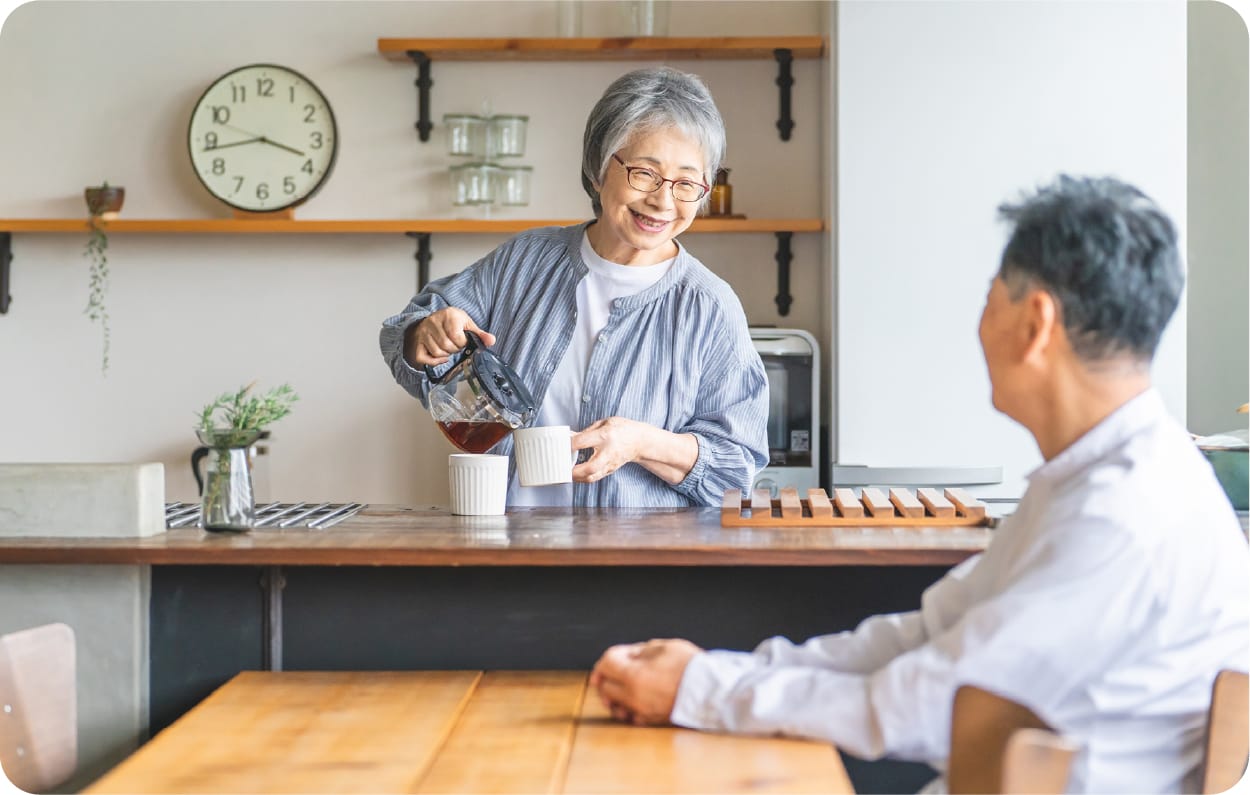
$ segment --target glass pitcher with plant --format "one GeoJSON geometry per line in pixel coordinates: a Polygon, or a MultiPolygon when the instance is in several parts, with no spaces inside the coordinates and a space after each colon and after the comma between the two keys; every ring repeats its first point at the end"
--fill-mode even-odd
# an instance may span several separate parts
{"type": "Polygon", "coordinates": [[[248,449],[257,440],[268,425],[286,416],[298,397],[289,384],[283,384],[262,395],[250,395],[254,382],[232,393],[224,393],[205,406],[199,414],[200,423],[195,430],[198,438],[208,449],[201,513],[203,527],[208,530],[241,532],[251,529],[255,523],[255,507],[248,449]]]}

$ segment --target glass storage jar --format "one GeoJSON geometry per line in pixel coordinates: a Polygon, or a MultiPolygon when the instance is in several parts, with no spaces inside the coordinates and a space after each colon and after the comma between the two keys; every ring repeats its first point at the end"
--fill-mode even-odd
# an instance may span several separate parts
{"type": "Polygon", "coordinates": [[[495,202],[495,183],[499,168],[491,164],[475,162],[450,167],[453,200],[453,204],[460,206],[466,205],[489,204],[495,202]]]}
{"type": "Polygon", "coordinates": [[[484,157],[486,153],[487,120],[479,116],[468,114],[447,114],[442,118],[447,131],[447,153],[455,156],[484,157]]]}
{"type": "Polygon", "coordinates": [[[525,154],[528,116],[524,115],[495,115],[490,118],[489,150],[491,157],[519,157],[525,154]]]}
{"type": "Polygon", "coordinates": [[[504,205],[517,206],[528,205],[530,201],[530,193],[532,166],[518,165],[514,166],[498,166],[497,181],[498,185],[496,193],[497,200],[504,205]]]}

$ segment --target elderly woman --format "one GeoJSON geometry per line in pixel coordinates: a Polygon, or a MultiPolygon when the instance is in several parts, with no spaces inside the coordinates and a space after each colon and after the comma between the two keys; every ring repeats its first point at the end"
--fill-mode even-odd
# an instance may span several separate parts
{"type": "MultiPolygon", "coordinates": [[[[632,71],[614,82],[592,110],[585,129],[581,178],[596,218],[576,227],[535,229],[518,235],[460,273],[430,283],[401,313],[385,320],[379,339],[383,355],[399,384],[427,404],[428,384],[422,367],[446,365],[466,344],[465,331],[474,331],[522,376],[539,407],[534,425],[569,425],[574,431],[572,449],[594,451],[573,469],[573,484],[521,488],[512,472],[509,505],[640,506],[718,505],[726,488],[748,488],[757,469],[767,463],[767,382],[761,360],[752,346],[742,306],[730,287],[685,250],[676,237],[689,227],[704,202],[726,146],[723,122],[710,94],[699,78],[667,67],[632,71]]],[[[492,452],[509,453],[511,437],[497,444],[492,452]]]]}

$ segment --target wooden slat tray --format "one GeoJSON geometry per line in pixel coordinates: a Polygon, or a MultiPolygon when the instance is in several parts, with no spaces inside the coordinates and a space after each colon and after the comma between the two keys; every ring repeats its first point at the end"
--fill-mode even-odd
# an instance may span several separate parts
{"type": "Polygon", "coordinates": [[[795,488],[782,488],[776,500],[771,499],[769,490],[754,490],[749,502],[744,503],[740,491],[732,489],[725,491],[721,512],[722,527],[883,526],[904,527],[908,526],[947,527],[989,525],[985,504],[968,495],[963,489],[952,488],[944,489],[922,488],[915,491],[894,487],[886,491],[865,487],[858,498],[851,488],[835,488],[832,498],[823,489],[809,489],[806,498],[801,499],[795,488]]]}

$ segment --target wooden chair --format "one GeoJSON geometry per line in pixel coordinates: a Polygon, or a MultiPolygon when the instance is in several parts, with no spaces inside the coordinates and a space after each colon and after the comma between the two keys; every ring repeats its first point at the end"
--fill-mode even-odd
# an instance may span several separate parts
{"type": "Polygon", "coordinates": [[[1245,772],[1250,751],[1250,677],[1244,672],[1225,670],[1219,673],[1214,682],[1204,751],[1202,789],[1204,795],[1226,791],[1233,787],[1245,772]]]}
{"type": "Polygon", "coordinates": [[[1056,733],[1029,709],[1017,703],[975,686],[964,685],[957,690],[953,707],[947,779],[948,791],[954,795],[985,793],[1051,795],[1065,792],[1073,756],[1079,749],[1056,733]]]}
{"type": "Polygon", "coordinates": [[[73,629],[63,624],[51,624],[0,636],[0,767],[13,784],[28,792],[47,792],[69,778],[77,766],[76,654],[73,629]]]}

